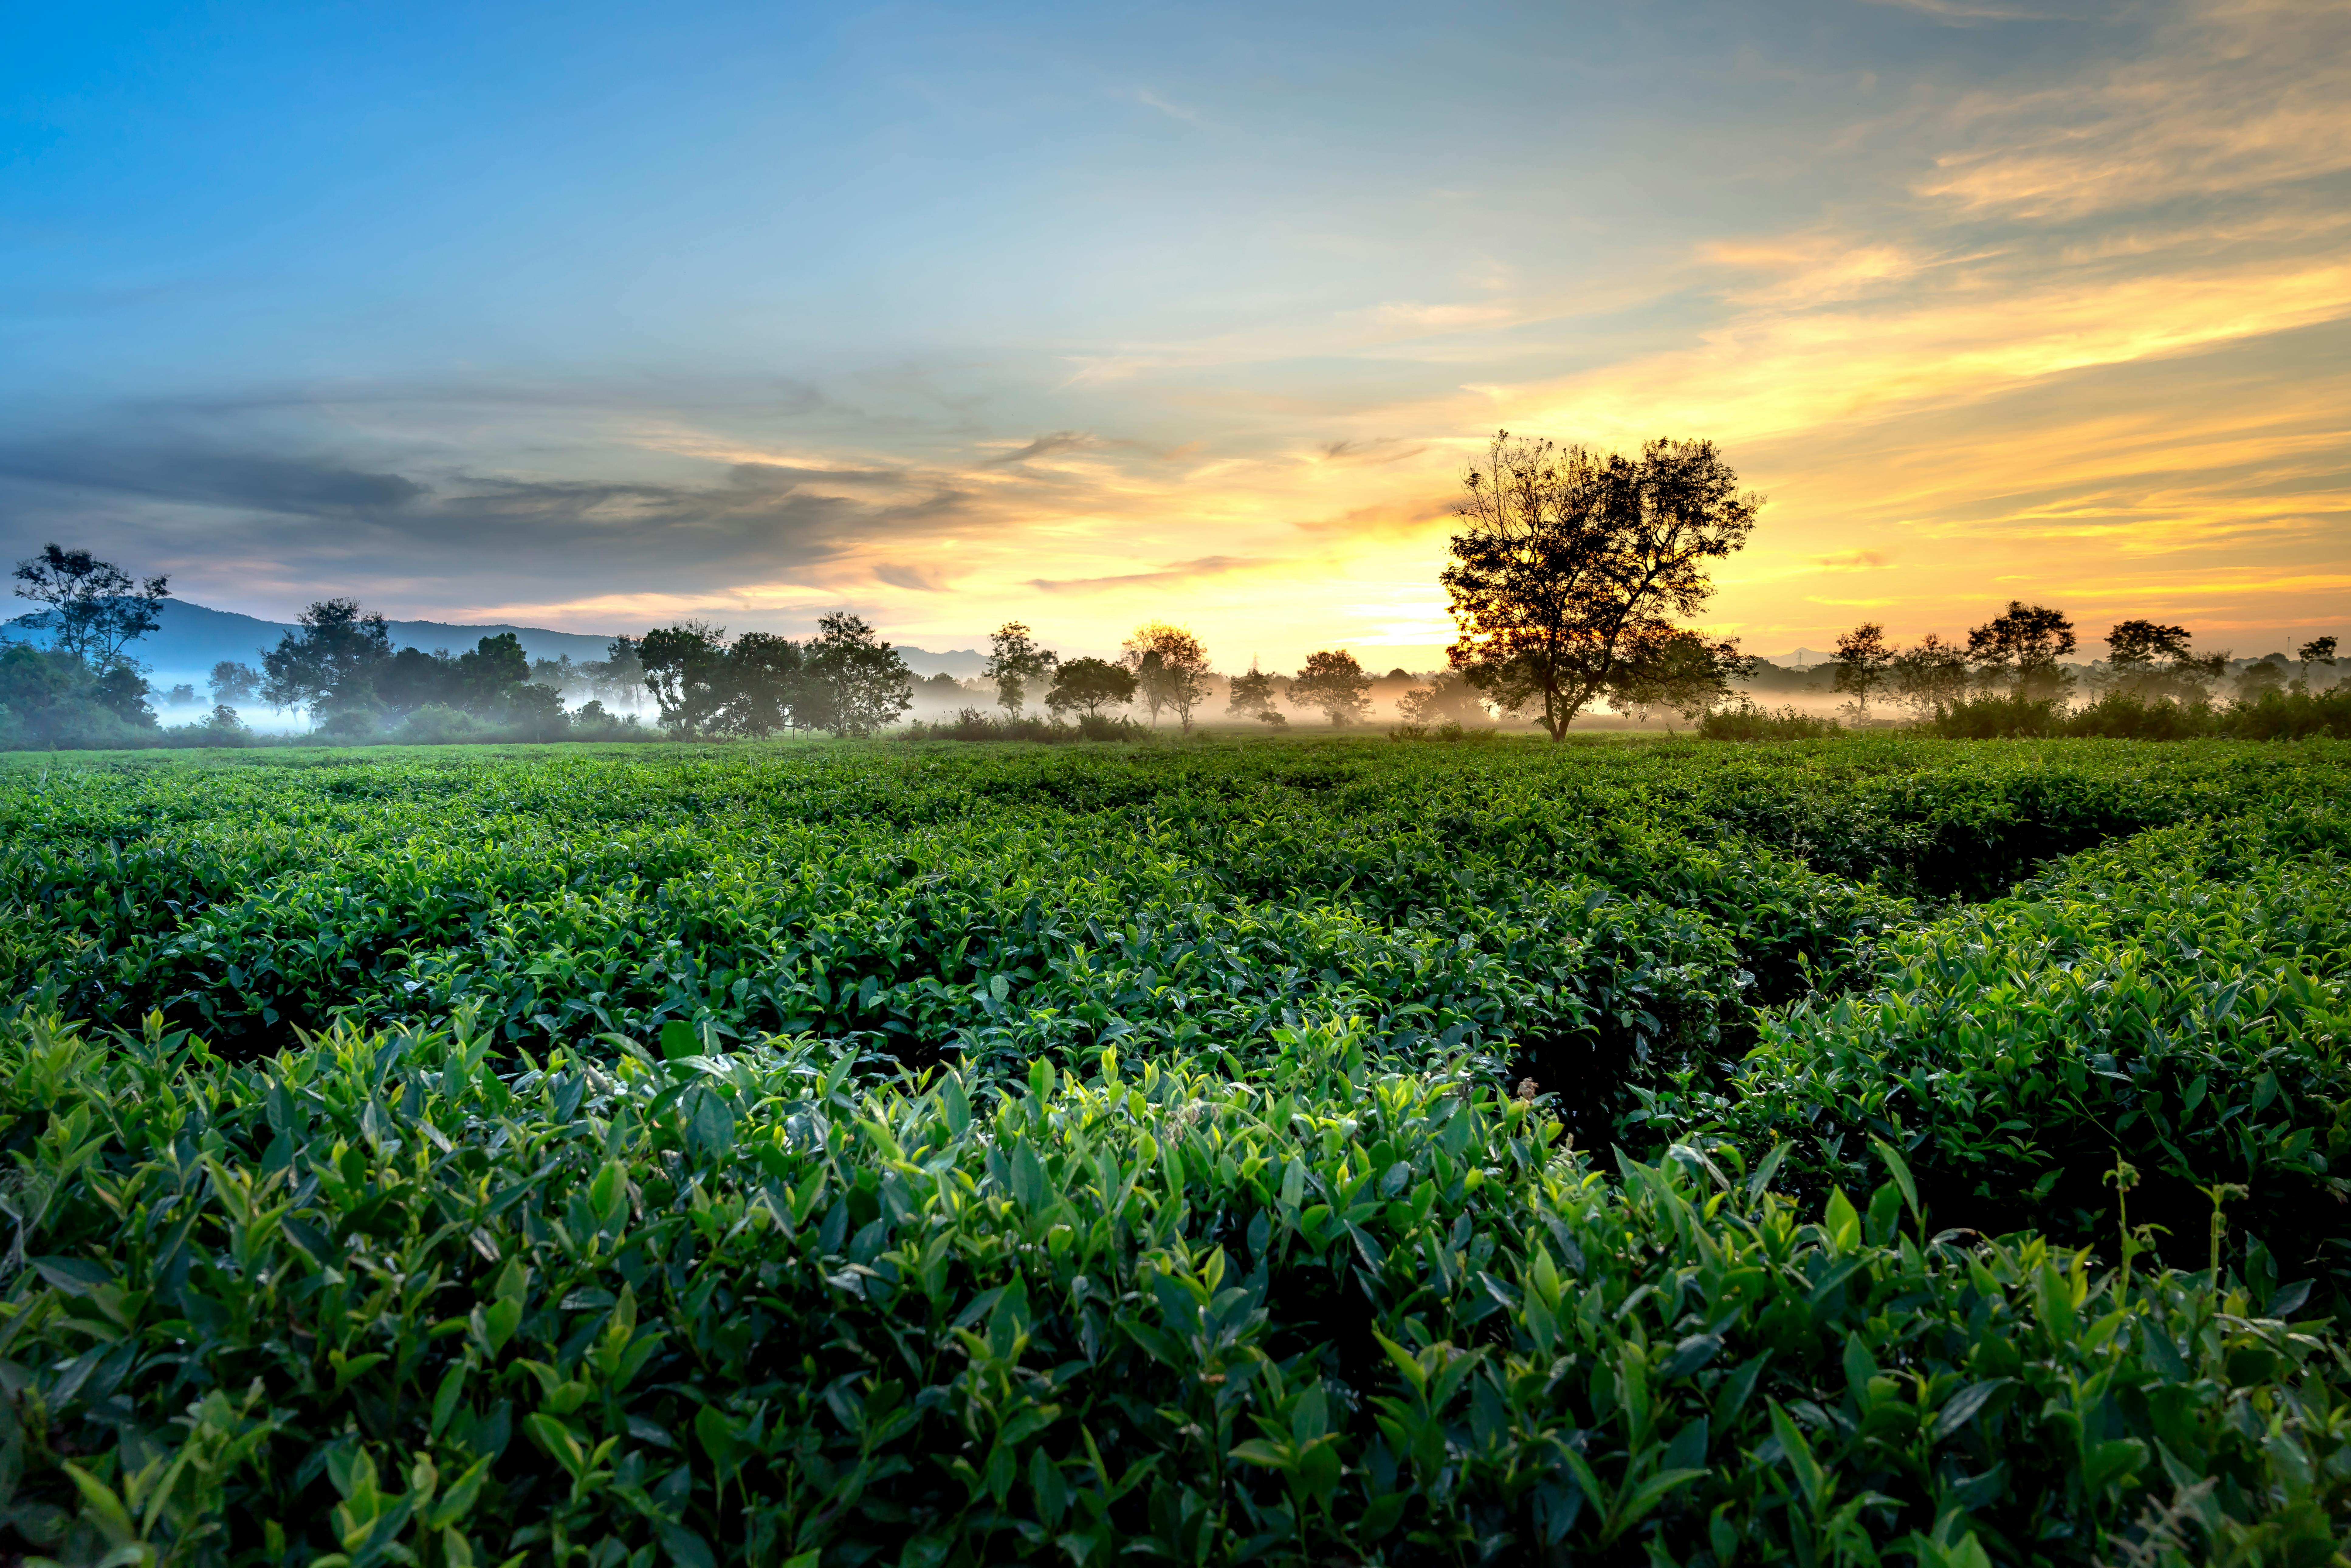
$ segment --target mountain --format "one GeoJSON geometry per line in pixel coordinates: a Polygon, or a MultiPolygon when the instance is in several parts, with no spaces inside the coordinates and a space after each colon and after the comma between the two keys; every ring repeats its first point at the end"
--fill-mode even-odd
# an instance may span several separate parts
{"type": "MultiPolygon", "coordinates": [[[[159,628],[131,644],[128,652],[148,669],[151,682],[161,690],[183,683],[202,689],[212,666],[225,659],[258,667],[263,651],[275,646],[282,635],[298,628],[294,625],[168,598],[158,605],[159,628]]],[[[473,649],[481,639],[512,632],[528,657],[550,659],[569,655],[574,664],[605,660],[613,633],[578,633],[504,623],[459,624],[427,621],[389,621],[387,624],[392,645],[461,653],[473,649]]],[[[902,644],[898,650],[916,676],[945,673],[960,679],[979,674],[985,657],[972,649],[937,653],[902,644]]],[[[29,615],[0,624],[0,640],[21,631],[29,615]]]]}
{"type": "Polygon", "coordinates": [[[956,679],[970,678],[980,674],[987,657],[974,650],[935,652],[899,643],[895,649],[918,679],[943,673],[956,679]]]}
{"type": "MultiPolygon", "coordinates": [[[[183,682],[201,687],[214,664],[226,659],[259,667],[262,653],[297,626],[168,598],[157,606],[158,629],[132,643],[127,651],[150,671],[151,683],[163,689],[183,682]]],[[[551,659],[569,654],[575,663],[605,658],[611,637],[505,624],[460,625],[431,622],[388,622],[392,645],[468,651],[483,637],[513,632],[528,656],[551,659]]],[[[9,622],[6,630],[19,631],[28,616],[9,622]]]]}

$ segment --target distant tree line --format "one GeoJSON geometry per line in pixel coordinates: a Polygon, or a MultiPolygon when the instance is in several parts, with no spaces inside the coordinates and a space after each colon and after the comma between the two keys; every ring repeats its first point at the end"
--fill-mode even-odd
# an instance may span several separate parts
{"type": "Polygon", "coordinates": [[[616,657],[626,644],[644,670],[644,683],[659,705],[661,725],[679,737],[763,737],[785,731],[826,731],[840,736],[864,736],[896,721],[912,705],[913,678],[899,653],[860,617],[842,612],[820,618],[819,635],[803,643],[760,632],[728,639],[724,629],[694,620],[653,631],[633,643],[624,637],[614,644],[616,657]]]}
{"type": "MultiPolygon", "coordinates": [[[[1529,717],[1555,740],[1591,706],[1714,718],[1714,733],[1759,735],[1796,723],[1742,706],[1734,722],[1720,710],[1761,663],[1687,625],[1712,597],[1711,567],[1744,547],[1763,507],[1709,441],[1651,440],[1630,455],[1498,434],[1466,472],[1441,580],[1457,629],[1447,669],[1401,696],[1402,736],[1490,727],[1496,717],[1529,717]]],[[[639,721],[606,708],[651,697],[661,732],[679,738],[873,734],[907,716],[918,694],[944,705],[968,689],[943,674],[918,684],[896,650],[854,613],[827,614],[806,641],[689,621],[611,641],[603,661],[530,660],[513,632],[486,636],[465,653],[393,646],[385,617],[341,597],[313,602],[256,666],[224,660],[210,672],[211,715],[167,733],[175,741],[231,744],[251,737],[238,708],[255,701],[307,714],[318,734],[349,739],[625,737],[639,721]]],[[[26,622],[48,644],[0,647],[0,745],[141,745],[161,735],[148,682],[127,650],[152,629],[169,585],[53,543],[16,567],[16,593],[44,607],[26,622]]],[[[1856,721],[1891,706],[1950,734],[2049,733],[2076,693],[2076,628],[2060,610],[2014,600],[1959,643],[1931,633],[1903,648],[1868,622],[1838,638],[1831,681],[1856,721]]],[[[917,731],[967,737],[1113,737],[1171,717],[1181,733],[1193,730],[1218,680],[1201,640],[1186,627],[1152,620],[1124,641],[1116,659],[1059,656],[1019,621],[995,631],[982,671],[1002,717],[965,706],[950,723],[917,731]]],[[[2195,653],[2185,627],[2137,618],[2115,623],[2085,676],[2095,693],[2088,723],[2132,734],[2192,728],[2214,700],[2230,655],[2195,653]]],[[[1290,707],[1321,712],[1335,728],[1364,721],[1375,679],[1347,649],[1325,649],[1287,676],[1251,666],[1225,681],[1227,716],[1284,729],[1290,707]]],[[[2277,657],[2242,670],[2231,693],[2240,706],[2310,693],[2315,671],[2335,665],[2335,639],[2323,636],[2298,648],[2299,678],[2277,657]]]]}
{"type": "Polygon", "coordinates": [[[2295,649],[2294,670],[2281,658],[2249,664],[2224,695],[2220,685],[2232,660],[2229,652],[2196,653],[2187,627],[2135,618],[2113,623],[2105,638],[2106,655],[2080,674],[2062,662],[2079,646],[2074,622],[2061,611],[2012,600],[2002,613],[1969,632],[1965,643],[1948,643],[1931,632],[1907,649],[1894,646],[1878,622],[1865,622],[1837,639],[1834,689],[1850,695],[1854,716],[1866,719],[1871,700],[1889,698],[1922,721],[1946,719],[1966,705],[1997,701],[2022,706],[2065,705],[2086,680],[2095,702],[2197,706],[2226,695],[2240,702],[2258,702],[2265,693],[2310,688],[2318,671],[2334,668],[2338,643],[2333,636],[2314,638],[2295,649]]]}

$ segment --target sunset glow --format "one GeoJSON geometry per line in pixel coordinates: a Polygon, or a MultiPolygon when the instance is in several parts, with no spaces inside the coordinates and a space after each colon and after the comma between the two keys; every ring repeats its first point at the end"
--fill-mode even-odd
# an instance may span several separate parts
{"type": "Polygon", "coordinates": [[[1065,652],[1105,652],[1147,616],[1189,623],[1225,669],[1345,644],[1382,666],[1434,664],[1448,632],[1437,578],[1461,464],[1497,429],[1616,446],[1656,435],[1710,437],[1770,502],[1751,548],[1724,570],[1712,628],[1775,653],[1876,618],[1897,636],[1958,632],[2012,596],[2059,604],[2093,632],[2128,614],[2184,622],[2208,644],[2252,654],[2344,625],[2351,556],[2351,5],[2224,3],[2072,10],[1914,0],[1907,4],[1437,11],[1085,10],[699,11],[692,21],[513,7],[474,13],[55,12],[9,59],[1,206],[0,545],[84,541],[206,603],[277,618],[338,591],[396,615],[628,632],[685,615],[796,634],[845,604],[905,643],[960,649],[1016,617],[1065,652]]]}

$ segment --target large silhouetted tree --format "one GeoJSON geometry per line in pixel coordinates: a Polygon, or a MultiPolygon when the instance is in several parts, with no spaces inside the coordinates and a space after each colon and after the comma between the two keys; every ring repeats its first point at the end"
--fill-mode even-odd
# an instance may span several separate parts
{"type": "Polygon", "coordinates": [[[1467,475],[1443,581],[1458,632],[1449,660],[1509,712],[1537,705],[1551,737],[1562,740],[1575,714],[1610,689],[1634,654],[1676,630],[1676,620],[1694,615],[1712,595],[1709,564],[1744,547],[1763,499],[1738,488],[1736,476],[1710,441],[1651,441],[1637,457],[1512,439],[1504,431],[1467,475]]]}
{"type": "Polygon", "coordinates": [[[2114,624],[2106,637],[2108,655],[2102,680],[2108,687],[2145,698],[2167,698],[2185,704],[2209,697],[2209,685],[2221,674],[2228,660],[2225,653],[2199,656],[2192,652],[2190,632],[2184,626],[2136,618],[2114,624]]]}
{"type": "Polygon", "coordinates": [[[725,733],[760,737],[788,727],[809,727],[799,720],[807,684],[804,654],[800,644],[778,635],[754,632],[738,637],[727,652],[718,723],[725,733]]]}
{"type": "Polygon", "coordinates": [[[696,618],[652,631],[636,643],[635,653],[643,672],[644,686],[655,698],[661,725],[680,737],[695,736],[708,727],[726,701],[727,642],[725,629],[696,618]]]}

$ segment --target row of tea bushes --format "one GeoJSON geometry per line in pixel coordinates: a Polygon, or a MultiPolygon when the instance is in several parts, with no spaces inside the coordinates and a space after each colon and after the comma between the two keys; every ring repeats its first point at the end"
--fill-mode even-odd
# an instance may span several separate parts
{"type": "Polygon", "coordinates": [[[1719,1091],[1694,1076],[1648,1100],[1661,1135],[1724,1136],[1752,1151],[1787,1138],[1803,1152],[1798,1165],[1828,1180],[1866,1168],[1870,1136],[1900,1137],[1939,1223],[2007,1229],[2027,1212],[2043,1230],[2077,1238],[2111,1227],[2117,1158],[2135,1166],[2134,1212],[2162,1228],[2165,1255],[2182,1264],[2206,1260],[2214,1218],[2289,1257],[2294,1270],[2351,1276],[2339,1216],[2351,1192],[2351,879],[2346,876],[2351,822],[2338,809],[2202,823],[2155,831],[2075,858],[2006,897],[1886,940],[1876,984],[1853,994],[1802,1003],[1763,1022],[1761,1042],[1719,1091]]]}
{"type": "Polygon", "coordinates": [[[985,1093],[955,1075],[869,1085],[853,1056],[786,1039],[716,1052],[674,1023],[658,1057],[627,1040],[506,1070],[468,1019],[325,1038],[240,1065],[164,1025],[110,1039],[17,1012],[0,1033],[18,1252],[0,1301],[1,1519],[20,1542],[70,1563],[587,1564],[1367,1562],[1855,1563],[2325,1562],[2351,1479],[2342,1342],[2270,1281],[2098,1265],[2031,1238],[1971,1242],[1925,1232],[1909,1169],[1882,1147],[1868,1183],[1799,1207],[1726,1148],[1595,1170],[1536,1104],[1498,1096],[1457,1067],[1376,1056],[1346,1019],[1285,1030],[1279,1060],[1240,1082],[1215,1058],[1101,1059],[1081,1077],[1038,1061],[1022,1085],[985,1093]]]}

